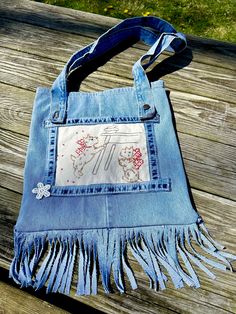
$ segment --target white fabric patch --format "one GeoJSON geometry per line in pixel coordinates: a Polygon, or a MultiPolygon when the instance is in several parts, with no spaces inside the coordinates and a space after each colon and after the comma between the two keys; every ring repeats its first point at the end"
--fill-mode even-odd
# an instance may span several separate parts
{"type": "Polygon", "coordinates": [[[146,138],[144,125],[140,123],[130,124],[110,124],[84,125],[63,127],[59,127],[57,153],[56,179],[55,186],[80,185],[85,185],[105,183],[132,183],[146,181],[150,181],[149,165],[148,158],[146,138]]]}

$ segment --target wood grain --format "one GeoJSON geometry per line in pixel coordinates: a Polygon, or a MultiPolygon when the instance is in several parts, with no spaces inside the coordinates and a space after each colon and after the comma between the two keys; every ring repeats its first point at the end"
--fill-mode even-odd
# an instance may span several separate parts
{"type": "MultiPolygon", "coordinates": [[[[59,60],[65,62],[71,54],[92,42],[97,38],[97,35],[91,37],[87,32],[86,35],[78,33],[74,34],[70,32],[70,28],[67,29],[65,24],[62,30],[52,27],[49,29],[35,24],[29,24],[29,20],[20,23],[18,20],[10,20],[5,18],[6,16],[0,13],[1,39],[1,46],[4,47],[19,51],[31,52],[41,56],[59,60]],[[43,42],[45,45],[38,46],[37,42],[43,42]],[[18,32],[20,26],[22,32],[18,32]],[[66,30],[68,34],[64,36],[66,30]],[[32,27],[34,31],[32,34],[32,27]]],[[[233,54],[231,57],[230,62],[225,62],[225,55],[221,53],[216,54],[217,50],[212,49],[212,45],[208,44],[211,49],[210,57],[205,49],[201,55],[196,48],[192,50],[193,58],[191,65],[207,69],[210,65],[214,66],[214,70],[223,75],[226,70],[227,74],[227,69],[235,71],[235,66],[236,62],[233,54]],[[214,59],[215,63],[212,63],[214,59]]],[[[133,53],[135,53],[134,57],[128,53],[125,54],[126,60],[128,64],[132,64],[139,54],[146,51],[148,47],[143,44],[139,43],[133,53]]],[[[191,43],[195,41],[191,38],[188,43],[190,48],[192,48],[191,43]]],[[[203,42],[198,40],[198,41],[198,47],[203,42]]],[[[93,25],[94,29],[97,31],[96,25],[93,25]]],[[[10,15],[14,18],[14,13],[10,15]]],[[[81,17],[78,21],[78,24],[81,20],[81,17]]],[[[191,56],[185,55],[186,58],[191,56]]],[[[82,13],[78,11],[72,11],[76,12],[82,13]]],[[[228,57],[230,58],[231,53],[228,57]]]]}
{"type": "MultiPolygon", "coordinates": [[[[34,90],[37,85],[37,81],[41,85],[50,86],[56,77],[62,69],[64,64],[61,62],[43,57],[30,53],[14,51],[7,48],[1,47],[0,52],[0,65],[2,68],[1,82],[27,89],[34,90]],[[16,72],[17,76],[11,74],[16,72]]],[[[182,68],[174,66],[169,63],[169,68],[175,72],[175,76],[169,75],[165,76],[166,87],[175,90],[212,98],[221,101],[227,101],[232,104],[236,104],[234,85],[236,80],[233,71],[227,69],[225,74],[219,73],[214,73],[214,66],[208,71],[205,66],[203,70],[191,67],[191,72],[188,68],[182,68]],[[223,87],[220,90],[219,85],[223,87]],[[175,83],[177,79],[178,84],[175,83]]],[[[129,48],[126,52],[122,52],[117,61],[116,56],[104,66],[100,67],[97,71],[92,73],[84,82],[83,90],[86,91],[91,88],[95,91],[116,87],[122,87],[126,85],[132,85],[131,74],[132,65],[128,66],[127,61],[124,54],[129,52],[133,57],[135,61],[138,57],[131,52],[133,48],[129,48]],[[124,70],[126,75],[121,75],[124,70]],[[103,80],[99,80],[102,74],[103,80]]],[[[175,57],[176,63],[178,59],[182,62],[183,58],[175,57]]],[[[158,77],[154,75],[153,79],[158,77]]],[[[160,72],[165,71],[163,68],[160,72]]]]}
{"type": "MultiPolygon", "coordinates": [[[[195,205],[213,236],[231,252],[236,254],[236,157],[236,93],[235,89],[236,45],[188,36],[189,47],[184,54],[170,58],[161,65],[156,66],[150,73],[150,79],[155,80],[160,77],[164,79],[166,87],[170,92],[170,100],[173,107],[178,135],[195,205]]],[[[36,86],[50,86],[57,76],[72,53],[93,41],[106,30],[120,20],[24,0],[8,0],[0,3],[0,177],[0,266],[8,270],[13,254],[13,228],[19,213],[23,181],[23,170],[27,147],[31,115],[36,86]]],[[[73,287],[70,297],[71,302],[76,300],[107,313],[204,313],[236,313],[236,289],[235,285],[236,273],[216,271],[217,281],[209,280],[200,270],[198,274],[201,282],[201,289],[187,288],[176,290],[169,281],[167,290],[157,293],[149,289],[147,277],[129,252],[130,260],[139,284],[139,289],[135,291],[128,289],[127,294],[120,296],[119,292],[105,296],[100,282],[98,297],[78,297],[74,295],[76,287],[76,275],[73,282],[73,287]]],[[[85,79],[80,87],[82,91],[99,91],[115,87],[129,86],[133,84],[131,73],[132,65],[147,49],[143,44],[139,43],[116,56],[85,79]]],[[[14,313],[18,305],[24,314],[27,308],[37,313],[37,308],[43,307],[47,313],[61,311],[47,302],[45,303],[6,283],[0,283],[0,292],[3,297],[0,301],[0,309],[4,305],[5,312],[14,313]]],[[[165,54],[160,60],[167,58],[165,54]]]]}
{"type": "Polygon", "coordinates": [[[21,291],[20,289],[3,282],[0,282],[0,296],[1,294],[0,303],[0,314],[26,314],[30,313],[41,314],[45,313],[50,314],[65,314],[69,312],[63,310],[43,300],[37,299],[36,297],[32,296],[26,292],[21,291]]]}
{"type": "Polygon", "coordinates": [[[171,102],[174,110],[177,130],[182,133],[186,133],[211,140],[215,142],[219,142],[227,145],[234,146],[236,145],[236,133],[235,114],[236,110],[234,105],[223,101],[218,101],[208,97],[205,97],[182,92],[171,91],[170,96],[171,102]]]}

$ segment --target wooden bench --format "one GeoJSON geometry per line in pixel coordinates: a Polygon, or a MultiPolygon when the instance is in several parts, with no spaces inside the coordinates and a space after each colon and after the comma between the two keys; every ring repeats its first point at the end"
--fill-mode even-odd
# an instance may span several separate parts
{"type": "MultiPolygon", "coordinates": [[[[93,41],[106,30],[118,22],[117,19],[61,8],[24,0],[6,0],[0,2],[0,142],[1,149],[0,166],[0,272],[2,281],[0,285],[0,313],[34,313],[38,308],[38,313],[78,313],[84,304],[107,313],[236,313],[236,273],[216,271],[217,281],[207,278],[201,271],[197,270],[202,285],[200,289],[185,288],[177,290],[168,282],[166,291],[156,292],[149,289],[147,278],[136,262],[132,260],[132,266],[135,270],[139,288],[121,295],[117,292],[109,295],[104,294],[100,283],[98,296],[84,297],[76,297],[73,290],[70,297],[59,295],[46,296],[45,291],[40,294],[30,289],[21,289],[6,277],[13,254],[13,228],[19,212],[23,182],[23,172],[32,108],[36,86],[50,87],[72,53],[93,41]]],[[[189,47],[181,56],[170,58],[165,69],[168,74],[163,76],[166,86],[170,91],[170,98],[175,114],[177,130],[186,170],[190,183],[195,204],[214,238],[226,246],[229,252],[236,254],[236,93],[235,88],[236,46],[228,43],[188,36],[189,47]]],[[[133,63],[148,49],[141,44],[136,45],[121,53],[88,77],[81,86],[82,91],[97,91],[120,86],[132,85],[131,67],[133,63]]]]}

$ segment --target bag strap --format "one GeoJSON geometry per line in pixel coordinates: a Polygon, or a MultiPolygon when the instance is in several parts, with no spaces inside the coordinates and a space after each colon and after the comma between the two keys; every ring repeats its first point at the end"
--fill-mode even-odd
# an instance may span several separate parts
{"type": "Polygon", "coordinates": [[[72,57],[72,63],[69,67],[68,72],[68,77],[74,71],[90,60],[92,60],[95,56],[96,58],[107,52],[111,49],[121,44],[125,39],[126,41],[130,38],[143,41],[145,43],[150,46],[158,39],[159,35],[154,33],[150,30],[138,25],[127,28],[124,28],[117,30],[115,28],[104,34],[97,40],[93,43],[81,50],[72,57]]]}
{"type": "Polygon", "coordinates": [[[152,47],[134,64],[132,71],[134,79],[134,83],[137,94],[137,99],[139,106],[139,114],[141,118],[148,118],[156,113],[154,103],[149,104],[149,109],[145,109],[145,95],[149,92],[150,94],[151,87],[147,77],[145,71],[157,58],[164,50],[179,53],[186,47],[186,37],[181,33],[177,33],[171,24],[159,18],[153,17],[139,17],[127,19],[116,25],[99,37],[96,41],[77,52],[71,57],[58,77],[53,84],[51,91],[51,103],[50,118],[53,123],[64,123],[66,116],[68,94],[67,87],[67,79],[70,74],[81,66],[87,61],[93,59],[94,57],[102,54],[131,36],[134,38],[140,39],[152,47]],[[158,34],[151,31],[150,28],[158,32],[158,34]],[[142,64],[146,59],[147,63],[142,64]]]}

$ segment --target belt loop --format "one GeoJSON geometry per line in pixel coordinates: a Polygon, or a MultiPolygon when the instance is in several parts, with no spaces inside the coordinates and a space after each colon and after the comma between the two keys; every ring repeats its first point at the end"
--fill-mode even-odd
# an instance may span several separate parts
{"type": "Polygon", "coordinates": [[[61,73],[57,78],[54,83],[51,89],[51,95],[50,114],[50,118],[51,122],[56,124],[59,123],[64,123],[66,116],[66,112],[67,92],[66,82],[64,78],[66,71],[66,66],[65,66],[61,73]]]}

